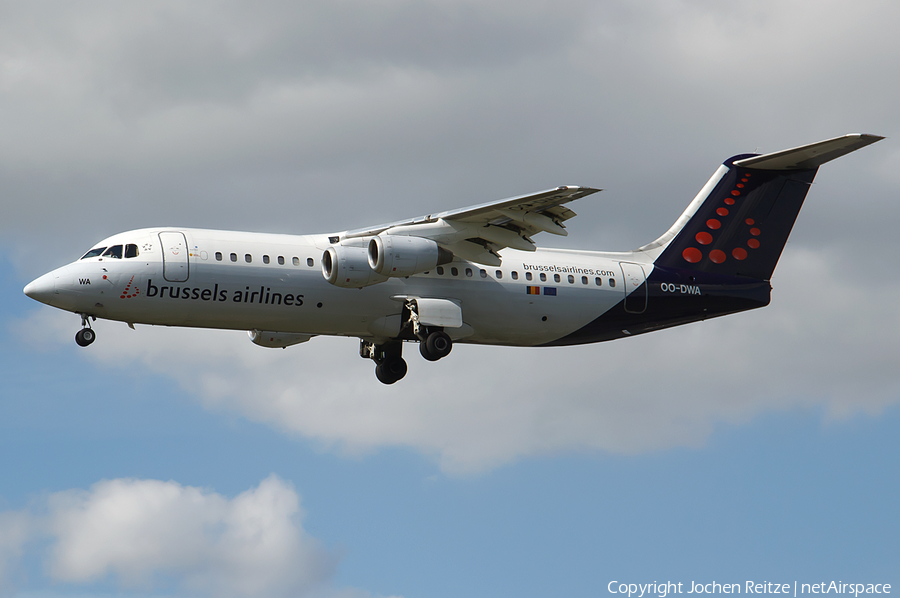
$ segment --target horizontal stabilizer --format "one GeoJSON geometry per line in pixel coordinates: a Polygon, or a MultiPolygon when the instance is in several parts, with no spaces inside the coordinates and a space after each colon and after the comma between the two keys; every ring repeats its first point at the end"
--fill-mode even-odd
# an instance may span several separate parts
{"type": "Polygon", "coordinates": [[[823,164],[883,139],[881,136],[866,134],[849,134],[843,136],[795,148],[738,160],[733,163],[737,166],[752,169],[775,170],[800,170],[817,168],[823,164]]]}

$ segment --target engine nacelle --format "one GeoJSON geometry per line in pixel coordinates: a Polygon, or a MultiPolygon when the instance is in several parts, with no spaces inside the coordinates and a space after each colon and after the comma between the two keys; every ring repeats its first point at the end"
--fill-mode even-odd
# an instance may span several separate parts
{"type": "Polygon", "coordinates": [[[383,276],[394,277],[404,277],[430,270],[439,265],[451,262],[454,258],[452,253],[442,248],[433,240],[420,237],[401,235],[387,235],[383,234],[373,237],[368,243],[368,264],[372,270],[383,276]]]}
{"type": "Polygon", "coordinates": [[[270,348],[283,348],[310,340],[311,335],[298,333],[287,333],[266,331],[254,330],[250,330],[248,333],[252,342],[259,346],[270,348]]]}
{"type": "Polygon", "coordinates": [[[323,253],[322,262],[322,272],[325,279],[332,284],[340,287],[351,288],[360,288],[386,281],[387,277],[377,274],[369,265],[366,248],[340,245],[333,245],[323,253]]]}

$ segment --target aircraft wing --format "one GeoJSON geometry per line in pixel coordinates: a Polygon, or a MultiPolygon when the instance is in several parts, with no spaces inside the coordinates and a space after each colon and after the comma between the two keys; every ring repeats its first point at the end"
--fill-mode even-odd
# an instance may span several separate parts
{"type": "Polygon", "coordinates": [[[498,251],[507,247],[533,252],[536,248],[531,236],[540,232],[548,232],[558,235],[567,235],[563,222],[575,216],[575,212],[564,205],[601,190],[592,188],[573,186],[562,186],[554,189],[396,222],[365,229],[349,231],[341,235],[341,239],[373,236],[383,234],[416,236],[431,239],[461,258],[488,265],[500,265],[498,251]]]}

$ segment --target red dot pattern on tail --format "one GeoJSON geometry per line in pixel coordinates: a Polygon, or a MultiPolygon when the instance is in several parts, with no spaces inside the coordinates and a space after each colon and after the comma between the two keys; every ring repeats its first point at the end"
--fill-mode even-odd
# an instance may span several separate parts
{"type": "MultiPolygon", "coordinates": [[[[735,206],[737,200],[741,195],[752,174],[746,172],[735,185],[735,189],[731,190],[730,196],[724,198],[723,203],[727,206],[735,206]]],[[[761,229],[753,225],[757,224],[753,218],[746,218],[744,224],[751,227],[749,231],[751,238],[745,242],[750,249],[756,249],[760,247],[760,241],[754,237],[761,236],[761,229]]],[[[697,247],[688,247],[683,252],[683,258],[690,263],[699,263],[703,258],[703,252],[697,247]]],[[[720,264],[725,262],[728,256],[726,252],[719,249],[713,249],[708,256],[713,263],[720,264]]],[[[696,234],[694,239],[701,245],[709,245],[715,240],[710,233],[704,231],[696,234]]],[[[730,255],[739,262],[748,258],[748,251],[742,247],[733,247],[730,255]]],[[[716,218],[712,218],[706,221],[707,227],[714,231],[719,230],[722,226],[722,222],[716,218]]],[[[716,213],[721,219],[726,217],[731,213],[728,207],[717,207],[716,213]]]]}

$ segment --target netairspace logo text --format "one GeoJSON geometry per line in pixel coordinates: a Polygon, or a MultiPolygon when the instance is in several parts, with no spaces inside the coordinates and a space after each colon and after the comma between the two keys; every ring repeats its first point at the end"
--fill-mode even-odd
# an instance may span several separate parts
{"type": "Polygon", "coordinates": [[[607,590],[612,594],[622,594],[630,598],[641,598],[645,596],[656,596],[663,598],[670,594],[788,594],[794,597],[804,594],[843,594],[857,597],[861,594],[891,594],[891,585],[882,583],[845,583],[838,581],[811,583],[783,583],[747,581],[743,583],[724,583],[716,582],[700,583],[692,581],[687,584],[680,582],[625,583],[615,580],[608,583],[607,590]]]}

